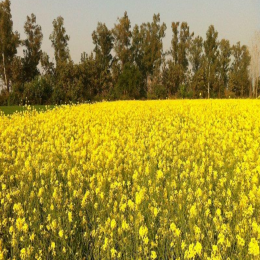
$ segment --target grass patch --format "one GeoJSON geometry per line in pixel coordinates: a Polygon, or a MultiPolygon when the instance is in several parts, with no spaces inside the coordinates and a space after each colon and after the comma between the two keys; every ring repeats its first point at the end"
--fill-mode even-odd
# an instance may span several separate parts
{"type": "MultiPolygon", "coordinates": [[[[26,107],[24,106],[0,106],[0,111],[4,112],[5,115],[10,115],[16,112],[21,112],[26,110],[26,107]]],[[[43,105],[35,105],[31,107],[35,109],[38,111],[46,111],[46,110],[54,108],[54,105],[47,105],[49,106],[43,105]]]]}

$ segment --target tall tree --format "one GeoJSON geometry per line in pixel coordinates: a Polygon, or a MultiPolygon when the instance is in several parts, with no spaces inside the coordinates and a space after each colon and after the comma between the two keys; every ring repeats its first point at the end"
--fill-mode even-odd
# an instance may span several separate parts
{"type": "Polygon", "coordinates": [[[191,66],[193,75],[192,76],[192,81],[191,83],[192,87],[193,97],[200,97],[205,91],[206,82],[205,71],[205,65],[204,67],[205,61],[205,57],[203,49],[203,38],[199,36],[198,36],[192,40],[191,43],[189,51],[189,59],[191,66]]]}
{"type": "MultiPolygon", "coordinates": [[[[142,65],[140,68],[144,75],[146,80],[146,86],[150,77],[151,79],[151,84],[158,84],[159,78],[160,70],[163,60],[163,41],[162,41],[165,36],[166,24],[160,22],[160,14],[153,14],[153,22],[143,23],[140,28],[140,34],[136,35],[141,43],[141,49],[142,65]]],[[[152,90],[148,88],[148,92],[152,90]]]]}
{"type": "Polygon", "coordinates": [[[218,50],[218,42],[217,37],[218,39],[218,33],[215,29],[213,25],[210,25],[206,34],[206,39],[204,43],[205,57],[205,62],[206,62],[205,66],[207,78],[207,88],[208,98],[210,98],[210,92],[214,89],[214,85],[217,81],[216,82],[217,64],[218,60],[217,59],[219,53],[218,50]]]}
{"type": "Polygon", "coordinates": [[[188,62],[188,52],[193,33],[190,33],[189,27],[187,23],[185,22],[181,23],[180,28],[178,31],[179,23],[180,22],[174,23],[173,21],[172,25],[172,29],[173,35],[171,53],[175,64],[177,64],[181,65],[184,71],[186,71],[188,67],[189,63],[188,62]]]}
{"type": "Polygon", "coordinates": [[[135,25],[132,32],[132,36],[131,51],[132,60],[131,61],[138,66],[139,70],[143,72],[145,71],[144,62],[143,64],[144,52],[144,47],[143,49],[144,39],[142,34],[141,34],[139,25],[135,25]]]}
{"type": "Polygon", "coordinates": [[[1,52],[0,59],[0,70],[1,76],[5,83],[8,93],[10,90],[10,82],[12,71],[12,63],[15,56],[17,52],[17,48],[19,45],[19,35],[17,32],[13,32],[13,24],[10,4],[11,6],[10,0],[6,0],[0,3],[0,54],[1,52]]]}
{"type": "Polygon", "coordinates": [[[66,33],[66,30],[64,26],[64,19],[60,16],[53,21],[53,31],[50,37],[51,42],[54,49],[54,55],[56,64],[56,68],[54,70],[55,85],[53,91],[53,100],[58,103],[64,102],[75,101],[78,99],[77,90],[73,88],[75,87],[74,81],[76,80],[75,69],[73,62],[70,58],[69,48],[68,47],[69,37],[66,33]]]}
{"type": "Polygon", "coordinates": [[[24,27],[25,33],[27,37],[23,42],[24,47],[25,46],[23,62],[24,69],[24,76],[25,81],[29,81],[33,79],[35,76],[39,74],[39,71],[37,67],[40,61],[41,56],[42,54],[41,47],[43,36],[41,26],[39,26],[36,22],[36,16],[33,14],[31,14],[31,17],[27,16],[27,20],[25,23],[24,27]]]}
{"type": "Polygon", "coordinates": [[[93,53],[92,52],[90,56],[85,52],[84,51],[81,55],[81,60],[79,66],[78,64],[79,74],[79,79],[82,85],[82,89],[84,98],[88,100],[92,99],[97,93],[98,85],[98,71],[96,65],[96,61],[93,53]]]}
{"type": "Polygon", "coordinates": [[[190,33],[189,27],[186,22],[181,23],[177,22],[172,22],[172,29],[173,35],[171,43],[171,48],[170,53],[172,58],[168,63],[168,88],[169,94],[175,94],[179,89],[181,84],[185,84],[185,75],[188,69],[189,62],[188,61],[188,55],[189,47],[194,33],[190,33]]]}
{"type": "Polygon", "coordinates": [[[112,31],[114,38],[114,48],[116,55],[116,57],[120,63],[120,67],[123,68],[125,64],[131,60],[131,49],[130,51],[132,34],[131,29],[131,23],[129,18],[127,12],[125,12],[123,17],[119,19],[118,17],[118,22],[114,27],[112,31]]]}
{"type": "Polygon", "coordinates": [[[68,45],[69,37],[66,33],[66,30],[64,26],[64,21],[63,17],[59,16],[58,18],[53,21],[53,31],[51,35],[50,34],[50,39],[52,43],[52,47],[54,48],[54,53],[57,69],[61,64],[62,63],[66,63],[70,60],[70,55],[68,45]]]}
{"type": "Polygon", "coordinates": [[[189,59],[192,69],[193,73],[195,73],[201,68],[203,61],[204,56],[203,49],[203,38],[199,36],[198,36],[192,40],[189,51],[189,59]]]}
{"type": "Polygon", "coordinates": [[[230,85],[229,83],[230,88],[236,95],[241,97],[248,96],[249,94],[250,79],[249,72],[249,67],[251,58],[248,50],[246,46],[245,45],[241,45],[239,41],[237,44],[233,46],[232,50],[233,58],[233,62],[231,66],[230,77],[230,85]]]}
{"type": "Polygon", "coordinates": [[[103,92],[107,92],[109,89],[109,85],[111,82],[111,76],[110,71],[112,60],[112,58],[111,51],[113,47],[113,43],[114,37],[113,39],[112,33],[106,26],[105,24],[99,23],[98,22],[97,28],[92,34],[92,36],[93,42],[95,46],[94,50],[96,63],[98,71],[98,88],[97,90],[98,94],[102,94],[103,92]]]}
{"type": "Polygon", "coordinates": [[[231,58],[231,48],[230,44],[228,40],[222,39],[219,44],[219,50],[218,63],[219,77],[218,96],[219,98],[223,96],[224,92],[224,90],[226,90],[228,86],[228,78],[230,66],[231,58]]]}

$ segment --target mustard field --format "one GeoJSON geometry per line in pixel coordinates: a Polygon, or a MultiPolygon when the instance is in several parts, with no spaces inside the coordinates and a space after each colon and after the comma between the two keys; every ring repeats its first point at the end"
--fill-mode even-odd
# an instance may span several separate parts
{"type": "Polygon", "coordinates": [[[0,113],[0,259],[153,259],[260,259],[259,251],[260,239],[260,100],[179,100],[177,101],[129,101],[57,107],[50,111],[38,111],[30,110],[8,116],[0,113]]]}

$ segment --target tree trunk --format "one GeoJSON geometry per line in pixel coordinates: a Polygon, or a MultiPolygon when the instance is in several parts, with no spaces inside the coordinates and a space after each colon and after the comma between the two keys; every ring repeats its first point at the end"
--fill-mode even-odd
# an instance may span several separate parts
{"type": "Polygon", "coordinates": [[[208,81],[208,100],[210,97],[210,66],[209,64],[209,68],[208,81]]]}
{"type": "Polygon", "coordinates": [[[252,82],[251,80],[249,91],[249,98],[253,97],[252,96],[252,82]]]}
{"type": "Polygon", "coordinates": [[[258,96],[258,84],[259,80],[257,75],[256,82],[256,99],[258,96]]]}
{"type": "Polygon", "coordinates": [[[4,74],[5,78],[5,84],[7,88],[8,94],[9,92],[9,87],[7,79],[6,71],[5,62],[5,57],[4,53],[2,53],[3,61],[4,74]]]}
{"type": "Polygon", "coordinates": [[[209,90],[210,88],[210,84],[208,80],[208,100],[210,97],[209,90]]]}

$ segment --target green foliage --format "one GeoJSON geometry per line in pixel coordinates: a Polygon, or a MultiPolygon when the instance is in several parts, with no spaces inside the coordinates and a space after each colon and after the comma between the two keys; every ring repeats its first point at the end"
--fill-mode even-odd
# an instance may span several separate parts
{"type": "Polygon", "coordinates": [[[192,79],[191,86],[192,90],[193,98],[202,98],[200,97],[206,98],[208,94],[207,93],[206,87],[207,81],[206,71],[204,66],[202,66],[193,74],[192,79]]]}
{"type": "Polygon", "coordinates": [[[130,48],[131,44],[132,33],[130,29],[131,27],[131,23],[129,18],[127,12],[125,12],[123,17],[119,19],[118,17],[118,22],[114,27],[112,31],[114,39],[114,50],[116,54],[116,56],[121,65],[122,69],[126,63],[130,62],[131,58],[131,52],[130,48]]]}
{"type": "Polygon", "coordinates": [[[64,21],[63,17],[59,16],[58,18],[53,21],[53,31],[49,38],[51,39],[52,45],[54,49],[54,54],[57,68],[61,63],[67,62],[70,58],[69,50],[68,45],[69,37],[66,33],[66,30],[64,26],[64,21]]]}
{"type": "Polygon", "coordinates": [[[206,60],[203,47],[203,41],[202,37],[198,36],[197,37],[193,39],[191,43],[189,52],[190,52],[189,60],[192,67],[192,72],[193,72],[191,81],[192,95],[193,98],[198,98],[205,97],[207,96],[206,91],[207,80],[206,69],[206,60]]]}
{"type": "Polygon", "coordinates": [[[40,74],[39,71],[37,67],[40,61],[40,59],[42,54],[41,47],[43,36],[42,31],[40,26],[36,24],[36,16],[33,14],[31,14],[31,17],[27,16],[27,20],[24,26],[25,33],[27,37],[23,42],[24,47],[26,48],[24,51],[24,58],[22,59],[23,65],[24,77],[24,81],[28,81],[32,80],[36,76],[40,74]]]}
{"type": "Polygon", "coordinates": [[[194,33],[190,33],[188,24],[184,22],[180,25],[179,21],[178,23],[173,22],[172,25],[173,38],[172,38],[170,54],[172,59],[167,62],[168,67],[164,75],[166,78],[165,80],[169,95],[173,95],[177,93],[181,85],[185,83],[189,63],[188,60],[188,52],[192,37],[194,33]]]}
{"type": "Polygon", "coordinates": [[[190,88],[186,85],[182,84],[179,89],[178,93],[178,97],[181,98],[192,98],[193,96],[193,94],[191,90],[188,89],[190,88]]]}
{"type": "Polygon", "coordinates": [[[218,78],[216,77],[218,72],[218,59],[217,59],[219,54],[218,33],[212,24],[211,27],[210,25],[206,34],[206,39],[204,43],[205,58],[204,69],[206,73],[207,83],[207,85],[208,99],[214,91],[214,88],[216,88],[215,84],[218,83],[218,78]]]}
{"type": "Polygon", "coordinates": [[[228,40],[222,39],[219,44],[219,46],[220,52],[218,57],[219,77],[218,81],[219,83],[219,87],[217,91],[218,91],[218,97],[220,98],[224,96],[224,92],[226,88],[227,90],[228,84],[228,74],[230,69],[231,53],[231,49],[230,44],[228,40]]]}
{"type": "Polygon", "coordinates": [[[118,82],[115,89],[115,93],[117,98],[125,97],[130,98],[140,98],[142,94],[143,81],[142,80],[142,75],[139,70],[137,66],[126,63],[124,67],[122,72],[119,77],[118,82]]]}
{"type": "Polygon", "coordinates": [[[167,64],[168,65],[164,73],[164,79],[165,85],[169,94],[169,95],[173,95],[177,93],[179,88],[179,84],[184,80],[183,76],[184,76],[182,68],[182,66],[178,64],[174,64],[174,62],[170,60],[167,64]]]}
{"type": "Polygon", "coordinates": [[[111,73],[110,68],[111,70],[112,58],[111,51],[113,47],[113,43],[114,39],[112,35],[112,32],[107,28],[105,24],[99,23],[98,22],[97,30],[93,32],[92,36],[93,42],[95,46],[94,50],[95,56],[95,65],[97,70],[97,74],[98,74],[96,90],[97,90],[97,95],[101,95],[103,94],[107,95],[109,91],[111,81],[112,81],[111,73]]]}
{"type": "Polygon", "coordinates": [[[232,92],[234,92],[236,96],[241,97],[248,96],[249,94],[249,88],[250,84],[249,79],[249,73],[248,69],[250,62],[250,55],[248,50],[246,46],[244,44],[242,47],[239,41],[237,44],[232,47],[232,53],[234,57],[234,60],[231,66],[229,87],[232,92]]]}
{"type": "Polygon", "coordinates": [[[44,104],[48,103],[53,91],[53,83],[51,78],[46,76],[37,76],[39,77],[35,77],[32,81],[25,84],[23,94],[23,102],[26,103],[28,102],[33,105],[36,104],[44,104]]]}
{"type": "Polygon", "coordinates": [[[41,66],[43,70],[43,73],[41,74],[47,75],[45,74],[49,75],[53,75],[55,71],[54,67],[54,63],[49,61],[51,60],[50,59],[48,55],[46,54],[48,53],[43,52],[40,59],[41,66]]]}
{"type": "Polygon", "coordinates": [[[199,36],[198,36],[192,40],[190,45],[189,52],[189,60],[192,67],[192,70],[195,75],[198,71],[203,65],[204,60],[203,45],[203,38],[199,36]]]}
{"type": "Polygon", "coordinates": [[[157,84],[153,86],[153,94],[156,100],[157,99],[166,99],[168,97],[167,90],[165,86],[161,84],[157,84]]]}
{"type": "Polygon", "coordinates": [[[142,60],[143,66],[141,66],[141,68],[143,67],[144,71],[144,75],[149,76],[149,75],[153,77],[154,74],[159,70],[162,63],[163,47],[163,43],[162,41],[165,36],[166,26],[164,23],[160,26],[160,15],[158,14],[153,16],[153,19],[152,23],[143,23],[140,28],[140,37],[142,40],[141,50],[142,56],[142,60]]]}

